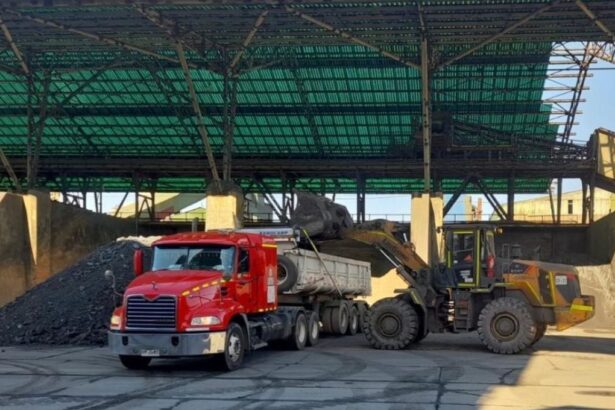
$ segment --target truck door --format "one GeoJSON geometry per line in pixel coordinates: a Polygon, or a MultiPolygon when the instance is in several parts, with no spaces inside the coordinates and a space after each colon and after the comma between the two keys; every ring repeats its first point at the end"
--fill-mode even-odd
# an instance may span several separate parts
{"type": "Polygon", "coordinates": [[[253,289],[252,283],[253,279],[250,270],[250,251],[246,248],[240,248],[238,254],[238,258],[236,280],[236,293],[237,301],[249,310],[253,304],[253,299],[252,295],[253,289]]]}

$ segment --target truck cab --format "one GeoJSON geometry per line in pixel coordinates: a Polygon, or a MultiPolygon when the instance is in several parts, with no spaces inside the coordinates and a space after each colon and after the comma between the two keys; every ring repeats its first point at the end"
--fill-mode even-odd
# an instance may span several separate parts
{"type": "Polygon", "coordinates": [[[165,237],[153,243],[153,258],[151,270],[144,272],[143,251],[137,250],[134,257],[135,278],[126,288],[121,305],[113,313],[108,336],[110,348],[127,368],[145,368],[154,357],[168,357],[218,355],[224,367],[231,370],[240,366],[245,350],[263,345],[272,340],[290,338],[299,319],[300,331],[295,346],[301,348],[305,345],[307,327],[305,315],[298,319],[301,310],[278,309],[277,288],[277,266],[276,243],[272,238],[258,234],[234,232],[204,232],[181,234],[165,237]]]}

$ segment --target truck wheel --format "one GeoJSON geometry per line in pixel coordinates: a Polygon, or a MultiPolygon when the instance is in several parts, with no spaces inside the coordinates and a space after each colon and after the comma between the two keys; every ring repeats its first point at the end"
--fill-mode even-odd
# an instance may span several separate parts
{"type": "Polygon", "coordinates": [[[368,342],[373,347],[379,349],[397,350],[406,348],[416,339],[419,326],[418,317],[413,307],[402,300],[394,298],[387,298],[379,301],[366,311],[362,323],[362,329],[368,342]]]}
{"type": "Polygon", "coordinates": [[[536,325],[537,327],[536,335],[534,339],[531,344],[532,345],[533,345],[543,338],[542,337],[545,335],[547,329],[547,325],[544,323],[540,323],[536,325]]]}
{"type": "Polygon", "coordinates": [[[297,267],[292,260],[287,257],[283,255],[278,255],[278,263],[277,267],[278,275],[278,291],[281,292],[288,291],[295,285],[298,278],[298,271],[297,267]]]}
{"type": "Polygon", "coordinates": [[[306,317],[304,313],[299,313],[296,318],[294,329],[289,341],[290,343],[290,347],[295,350],[302,350],[305,348],[308,338],[308,326],[306,317]]]}
{"type": "Polygon", "coordinates": [[[351,306],[349,309],[349,320],[347,334],[350,335],[355,335],[358,333],[359,325],[359,315],[358,310],[355,306],[351,306]]]}
{"type": "Polygon", "coordinates": [[[321,320],[323,324],[323,332],[329,334],[333,333],[332,326],[332,318],[333,308],[328,307],[328,308],[323,309],[321,315],[321,320]]]}
{"type": "Polygon", "coordinates": [[[147,368],[151,361],[151,357],[132,356],[124,355],[120,355],[119,358],[123,366],[128,369],[135,370],[143,370],[147,368]]]}
{"type": "Polygon", "coordinates": [[[307,346],[314,346],[318,344],[320,331],[318,316],[315,312],[310,312],[308,320],[308,333],[307,346]]]}
{"type": "Polygon", "coordinates": [[[520,300],[508,297],[502,297],[492,301],[485,306],[480,313],[478,324],[478,334],[483,344],[490,350],[496,353],[505,354],[514,354],[523,350],[532,344],[537,334],[537,327],[528,305],[520,300]]]}
{"type": "Polygon", "coordinates": [[[331,314],[331,321],[332,329],[333,333],[340,335],[345,335],[348,329],[349,317],[349,312],[347,304],[345,302],[341,302],[339,306],[333,308],[331,314]]]}
{"type": "Polygon", "coordinates": [[[222,367],[226,370],[230,371],[238,369],[242,364],[244,357],[246,345],[245,340],[246,340],[243,329],[238,323],[231,322],[227,330],[226,337],[225,349],[224,353],[219,356],[219,360],[222,367]]]}

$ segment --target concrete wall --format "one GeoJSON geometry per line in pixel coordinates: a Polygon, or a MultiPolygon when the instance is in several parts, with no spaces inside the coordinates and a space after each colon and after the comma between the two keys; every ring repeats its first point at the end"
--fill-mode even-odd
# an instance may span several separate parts
{"type": "Polygon", "coordinates": [[[586,246],[588,238],[586,227],[570,226],[550,226],[532,227],[517,226],[513,227],[504,227],[502,233],[497,235],[495,239],[497,255],[501,255],[502,244],[517,244],[521,245],[523,259],[534,259],[535,250],[539,248],[540,252],[539,259],[545,261],[563,263],[575,265],[590,264],[594,262],[588,257],[586,246]]]}
{"type": "Polygon", "coordinates": [[[596,221],[589,226],[588,231],[587,252],[592,259],[600,263],[609,263],[614,255],[615,249],[615,212],[596,221]]]}
{"type": "Polygon", "coordinates": [[[15,195],[0,193],[0,307],[26,291],[32,282],[31,269],[33,262],[30,249],[27,230],[25,229],[26,213],[22,198],[15,195]]]}
{"type": "Polygon", "coordinates": [[[75,207],[51,201],[47,193],[37,193],[29,195],[18,195],[7,193],[0,193],[0,306],[4,305],[22,294],[28,289],[42,282],[54,274],[73,264],[78,260],[101,245],[114,240],[118,237],[133,234],[135,230],[134,222],[95,213],[75,207]]]}

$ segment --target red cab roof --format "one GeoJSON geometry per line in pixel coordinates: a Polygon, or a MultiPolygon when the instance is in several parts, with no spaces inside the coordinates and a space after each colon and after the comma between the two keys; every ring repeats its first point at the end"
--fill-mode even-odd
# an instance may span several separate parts
{"type": "Polygon", "coordinates": [[[260,234],[229,231],[209,231],[207,232],[198,232],[180,233],[164,237],[154,242],[152,246],[163,245],[173,245],[206,244],[217,244],[247,246],[255,246],[265,244],[275,244],[274,239],[260,234]]]}

